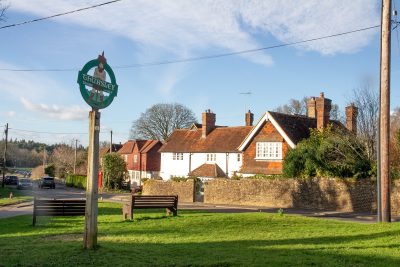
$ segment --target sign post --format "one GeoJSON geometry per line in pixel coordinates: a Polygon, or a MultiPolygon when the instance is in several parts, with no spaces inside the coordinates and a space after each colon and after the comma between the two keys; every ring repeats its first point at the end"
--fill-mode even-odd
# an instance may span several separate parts
{"type": "Polygon", "coordinates": [[[109,106],[117,94],[118,86],[113,72],[111,68],[108,64],[103,52],[97,59],[92,60],[85,64],[81,71],[79,72],[77,81],[80,87],[80,91],[83,98],[93,109],[89,113],[89,141],[88,160],[85,215],[84,244],[84,249],[94,249],[97,245],[97,227],[98,205],[98,183],[99,161],[99,143],[100,121],[100,113],[98,110],[109,106]],[[87,73],[94,68],[93,76],[87,73]],[[110,81],[107,81],[107,73],[108,75],[110,81]]]}

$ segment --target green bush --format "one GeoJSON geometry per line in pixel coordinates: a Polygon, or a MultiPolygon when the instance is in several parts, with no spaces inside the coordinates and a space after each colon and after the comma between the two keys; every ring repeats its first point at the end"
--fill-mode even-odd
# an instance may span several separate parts
{"type": "Polygon", "coordinates": [[[69,174],[66,178],[66,184],[67,186],[79,188],[86,189],[86,185],[87,177],[85,176],[80,175],[76,175],[69,174]]]}
{"type": "Polygon", "coordinates": [[[103,161],[103,174],[104,172],[103,187],[106,189],[123,189],[123,182],[127,179],[128,173],[126,168],[126,164],[123,158],[119,154],[115,153],[109,153],[104,156],[103,161]]]}
{"type": "Polygon", "coordinates": [[[284,176],[289,177],[302,177],[306,178],[318,176],[329,176],[345,178],[347,177],[362,178],[369,177],[373,170],[371,162],[369,161],[364,147],[357,139],[354,135],[341,131],[335,131],[328,127],[324,131],[312,130],[310,137],[300,142],[295,149],[289,150],[284,159],[283,172],[284,176]]]}
{"type": "Polygon", "coordinates": [[[55,176],[55,172],[56,168],[54,164],[50,164],[46,166],[44,171],[46,172],[44,173],[50,176],[53,177],[55,176]]]}

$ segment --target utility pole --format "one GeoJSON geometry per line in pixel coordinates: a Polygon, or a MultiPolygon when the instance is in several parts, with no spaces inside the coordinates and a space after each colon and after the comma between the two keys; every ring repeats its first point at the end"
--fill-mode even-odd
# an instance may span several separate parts
{"type": "Polygon", "coordinates": [[[5,143],[3,159],[3,163],[2,184],[2,188],[4,188],[5,182],[6,163],[7,157],[7,150],[8,134],[8,123],[6,123],[5,130],[5,143]]]}
{"type": "Polygon", "coordinates": [[[43,149],[43,170],[44,174],[46,174],[45,171],[46,155],[48,153],[46,151],[46,147],[44,144],[43,149]]]}
{"type": "Polygon", "coordinates": [[[110,153],[114,152],[113,151],[112,149],[113,145],[113,140],[112,139],[113,135],[113,131],[111,129],[110,134],[110,153]]]}
{"type": "Polygon", "coordinates": [[[74,159],[74,166],[73,170],[74,174],[76,174],[76,170],[77,154],[77,145],[78,141],[79,140],[75,139],[75,144],[74,159]]]}
{"type": "Polygon", "coordinates": [[[97,245],[97,227],[98,205],[98,180],[99,158],[99,142],[100,120],[100,114],[97,109],[93,109],[93,110],[89,112],[89,140],[88,163],[86,198],[85,223],[84,240],[84,249],[94,249],[97,245]]]}
{"type": "Polygon", "coordinates": [[[391,0],[382,0],[381,35],[381,54],[380,77],[380,102],[379,131],[379,159],[378,157],[379,165],[379,186],[380,191],[377,195],[381,198],[377,202],[381,204],[380,210],[381,216],[378,217],[378,221],[383,222],[391,222],[390,191],[390,173],[389,150],[390,116],[390,67],[391,45],[391,0]]]}

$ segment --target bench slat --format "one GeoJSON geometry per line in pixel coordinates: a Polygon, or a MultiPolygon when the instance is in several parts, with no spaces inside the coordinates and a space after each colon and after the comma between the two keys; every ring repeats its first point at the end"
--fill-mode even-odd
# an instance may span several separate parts
{"type": "Polygon", "coordinates": [[[34,199],[33,220],[33,227],[36,223],[36,217],[39,216],[80,216],[85,215],[86,200],[78,199],[34,199]]]}

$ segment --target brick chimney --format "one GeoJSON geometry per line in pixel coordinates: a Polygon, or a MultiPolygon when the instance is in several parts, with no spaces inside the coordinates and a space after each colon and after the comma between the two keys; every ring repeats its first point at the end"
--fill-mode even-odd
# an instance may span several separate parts
{"type": "Polygon", "coordinates": [[[307,116],[311,118],[316,118],[316,102],[315,97],[311,97],[307,102],[307,116]]]}
{"type": "Polygon", "coordinates": [[[206,137],[215,127],[216,115],[213,113],[212,113],[210,109],[209,109],[202,113],[202,138],[206,138],[206,137]]]}
{"type": "Polygon", "coordinates": [[[357,133],[357,123],[358,109],[353,102],[350,105],[345,108],[346,118],[346,128],[351,132],[355,134],[357,133]]]}
{"type": "Polygon", "coordinates": [[[246,113],[245,114],[245,126],[253,126],[254,116],[254,115],[250,110],[246,113]]]}
{"type": "Polygon", "coordinates": [[[326,127],[327,127],[328,124],[330,119],[331,102],[331,100],[324,97],[324,93],[322,92],[321,91],[320,96],[321,97],[316,98],[316,109],[317,127],[318,129],[322,129],[326,127]]]}

